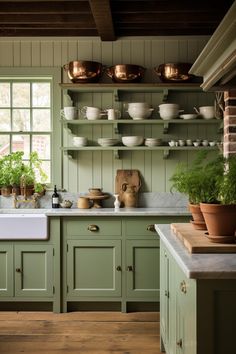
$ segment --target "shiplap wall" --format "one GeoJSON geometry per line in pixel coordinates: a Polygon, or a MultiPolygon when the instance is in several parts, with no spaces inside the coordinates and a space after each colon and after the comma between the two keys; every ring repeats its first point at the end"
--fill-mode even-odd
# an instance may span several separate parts
{"type": "MultiPolygon", "coordinates": [[[[115,64],[130,63],[142,65],[146,68],[144,82],[157,82],[158,78],[153,71],[154,67],[165,62],[194,62],[209,38],[205,37],[165,37],[147,38],[138,37],[133,38],[123,38],[113,42],[102,42],[96,38],[78,38],[74,39],[42,38],[0,39],[0,67],[60,67],[72,60],[92,60],[101,62],[107,66],[115,64]]],[[[62,156],[63,160],[63,187],[72,192],[86,192],[90,186],[99,187],[108,192],[114,192],[114,182],[117,169],[138,169],[142,176],[142,191],[148,192],[155,191],[169,191],[170,187],[169,179],[178,161],[191,161],[195,153],[187,152],[173,152],[168,160],[163,160],[163,152],[123,152],[120,160],[114,159],[112,152],[86,152],[78,153],[75,159],[70,159],[66,156],[62,156]]],[[[161,137],[167,141],[173,138],[215,138],[217,130],[216,126],[206,127],[193,125],[172,127],[168,135],[162,135],[162,126],[145,126],[139,125],[125,128],[124,134],[144,135],[146,137],[161,137]]],[[[80,93],[74,103],[80,108],[86,105],[103,108],[115,107],[124,111],[123,102],[115,103],[112,93],[80,93]]],[[[169,97],[169,102],[177,102],[187,111],[192,111],[194,106],[213,104],[213,95],[204,93],[187,93],[181,94],[179,93],[169,97]]],[[[73,133],[77,135],[87,136],[90,140],[95,141],[101,136],[106,137],[115,136],[111,126],[79,126],[73,133]]],[[[157,108],[163,98],[160,94],[128,94],[121,99],[127,102],[144,100],[152,104],[157,116],[157,108]]],[[[63,133],[64,145],[71,145],[72,135],[64,128],[63,133]]],[[[67,73],[62,70],[62,82],[68,82],[67,73]]],[[[107,83],[112,81],[104,75],[102,80],[107,83]]]]}

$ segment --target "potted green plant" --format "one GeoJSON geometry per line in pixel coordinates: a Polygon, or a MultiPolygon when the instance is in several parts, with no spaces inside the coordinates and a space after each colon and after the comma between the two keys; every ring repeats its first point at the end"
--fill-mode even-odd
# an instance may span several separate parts
{"type": "Polygon", "coordinates": [[[0,178],[1,194],[4,196],[10,196],[12,188],[11,187],[10,179],[11,169],[11,162],[10,155],[5,155],[7,156],[3,156],[0,161],[0,178]]]}
{"type": "Polygon", "coordinates": [[[170,179],[172,183],[171,191],[175,190],[188,196],[189,204],[188,206],[193,218],[193,224],[196,229],[206,229],[206,227],[204,219],[200,209],[200,203],[202,200],[203,189],[205,182],[203,171],[203,167],[207,156],[207,154],[205,151],[199,153],[196,158],[190,166],[184,163],[178,164],[174,173],[170,179]]]}
{"type": "Polygon", "coordinates": [[[10,183],[12,187],[12,193],[16,194],[16,195],[20,194],[20,183],[22,174],[24,169],[23,156],[24,155],[23,151],[16,151],[18,152],[13,152],[10,156],[11,162],[10,181],[10,183]]]}
{"type": "Polygon", "coordinates": [[[233,155],[228,158],[222,160],[223,172],[217,174],[215,173],[216,167],[212,166],[217,163],[213,161],[211,165],[207,166],[204,172],[207,179],[207,184],[213,183],[212,194],[208,194],[204,200],[200,203],[201,210],[205,219],[209,235],[209,239],[213,242],[235,242],[236,220],[236,155],[233,155]]]}

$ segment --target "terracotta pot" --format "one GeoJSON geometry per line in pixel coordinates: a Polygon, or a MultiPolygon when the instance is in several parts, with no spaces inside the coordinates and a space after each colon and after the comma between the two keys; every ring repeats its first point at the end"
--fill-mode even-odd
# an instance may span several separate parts
{"type": "Polygon", "coordinates": [[[7,197],[11,195],[12,187],[10,186],[2,186],[1,189],[1,195],[5,197],[7,197]]]}
{"type": "Polygon", "coordinates": [[[19,195],[20,193],[20,186],[16,185],[13,185],[12,188],[12,194],[19,195]]]}
{"type": "Polygon", "coordinates": [[[34,185],[28,185],[25,187],[20,187],[21,195],[27,197],[33,195],[34,191],[34,185]]]}
{"type": "Polygon", "coordinates": [[[220,237],[221,242],[234,242],[235,238],[236,224],[236,205],[226,205],[214,204],[200,203],[200,207],[204,217],[209,235],[209,238],[214,242],[219,242],[216,237],[220,237]]]}

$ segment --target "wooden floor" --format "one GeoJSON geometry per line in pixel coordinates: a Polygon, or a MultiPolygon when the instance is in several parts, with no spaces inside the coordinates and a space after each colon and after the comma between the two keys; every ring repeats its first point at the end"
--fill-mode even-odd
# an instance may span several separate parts
{"type": "Polygon", "coordinates": [[[20,353],[31,354],[73,354],[77,353],[100,354],[159,354],[159,313],[150,312],[142,313],[96,312],[74,312],[62,314],[56,314],[45,312],[0,312],[0,354],[16,354],[20,353]]]}

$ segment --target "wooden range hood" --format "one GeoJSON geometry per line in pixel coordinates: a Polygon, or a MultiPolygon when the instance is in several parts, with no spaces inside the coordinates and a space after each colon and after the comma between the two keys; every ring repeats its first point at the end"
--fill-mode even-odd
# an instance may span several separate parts
{"type": "Polygon", "coordinates": [[[203,77],[203,84],[201,85],[204,91],[224,91],[236,88],[236,2],[235,0],[231,7],[215,31],[207,44],[191,68],[190,73],[203,77]]]}

